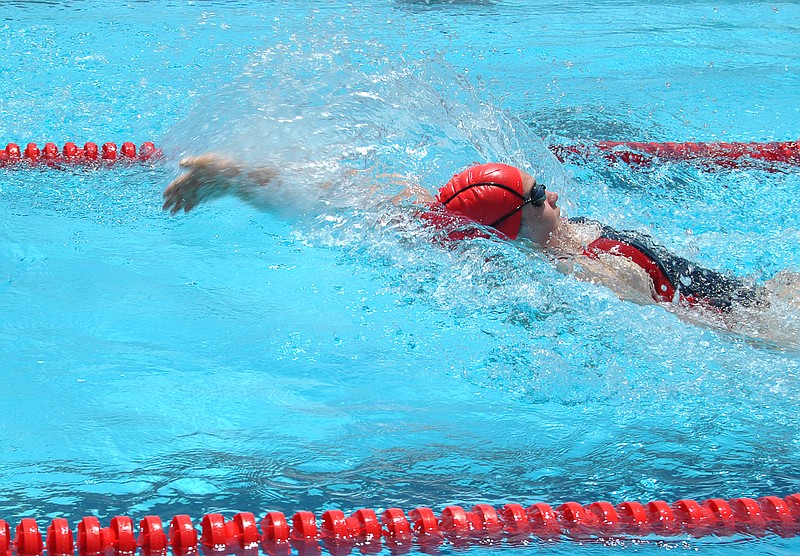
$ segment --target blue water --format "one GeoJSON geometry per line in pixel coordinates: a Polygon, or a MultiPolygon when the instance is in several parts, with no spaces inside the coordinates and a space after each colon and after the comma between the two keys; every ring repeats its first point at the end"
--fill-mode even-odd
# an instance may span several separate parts
{"type": "MultiPolygon", "coordinates": [[[[544,145],[595,140],[794,140],[800,136],[800,7],[795,3],[606,1],[575,5],[538,2],[269,2],[85,2],[2,2],[0,15],[0,142],[155,140],[170,158],[160,165],[102,170],[0,170],[0,518],[15,524],[22,517],[98,517],[190,514],[343,509],[518,503],[550,503],[780,495],[800,492],[799,354],[686,323],[662,308],[621,302],[608,290],[558,274],[546,258],[511,245],[480,240],[451,251],[434,247],[407,210],[380,202],[400,187],[380,172],[400,173],[432,190],[471,161],[496,159],[524,165],[561,194],[566,211],[653,234],[677,253],[762,282],[781,269],[800,269],[797,171],[731,170],[716,173],[678,163],[635,169],[598,162],[561,165],[544,145]],[[287,169],[296,193],[309,199],[308,211],[293,219],[259,212],[234,199],[215,201],[186,216],[161,213],[160,191],[177,175],[177,157],[211,150],[287,169]]],[[[640,553],[690,549],[715,554],[795,554],[800,540],[768,536],[618,540],[617,548],[640,553]]],[[[533,543],[542,553],[574,553],[577,543],[533,543]]],[[[583,543],[580,552],[608,553],[603,543],[583,543]]]]}

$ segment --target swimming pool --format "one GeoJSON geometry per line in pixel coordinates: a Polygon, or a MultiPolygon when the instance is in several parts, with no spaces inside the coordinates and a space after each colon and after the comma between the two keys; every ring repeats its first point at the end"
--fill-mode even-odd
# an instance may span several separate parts
{"type": "MultiPolygon", "coordinates": [[[[276,3],[255,7],[249,2],[126,3],[5,2],[0,8],[2,141],[158,141],[173,162],[103,171],[0,170],[3,409],[0,419],[0,517],[13,523],[22,517],[130,516],[312,510],[547,502],[579,502],[782,495],[798,492],[798,355],[684,323],[661,308],[621,303],[609,291],[559,275],[545,259],[496,242],[475,242],[453,252],[434,248],[400,211],[375,202],[368,189],[395,192],[393,179],[343,169],[373,167],[416,177],[431,190],[471,160],[499,159],[528,164],[565,199],[570,214],[600,218],[614,226],[649,231],[677,252],[712,267],[764,279],[783,268],[799,268],[796,172],[710,171],[679,163],[636,169],[599,162],[563,166],[547,153],[546,144],[601,140],[785,140],[798,138],[798,6],[788,3],[637,3],[620,1],[574,6],[527,2],[276,3]],[[186,216],[169,217],[160,211],[160,193],[176,172],[176,157],[209,149],[282,165],[296,172],[296,187],[313,197],[320,181],[334,184],[305,217],[288,222],[228,199],[186,216]]],[[[614,541],[642,553],[682,547],[712,553],[797,553],[798,540],[771,535],[614,541]]],[[[535,543],[541,551],[572,553],[575,543],[535,543]]],[[[581,550],[605,553],[604,543],[588,543],[581,550]]]]}

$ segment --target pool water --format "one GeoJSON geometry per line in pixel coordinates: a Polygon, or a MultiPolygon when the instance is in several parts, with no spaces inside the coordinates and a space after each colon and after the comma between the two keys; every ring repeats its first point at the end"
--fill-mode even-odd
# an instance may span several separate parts
{"type": "MultiPolygon", "coordinates": [[[[98,517],[190,514],[343,509],[518,503],[548,503],[784,495],[800,491],[798,416],[800,373],[798,350],[686,323],[663,308],[619,301],[609,290],[559,274],[545,257],[518,246],[483,239],[441,250],[407,208],[384,202],[401,189],[397,177],[417,181],[431,191],[471,161],[500,160],[524,166],[561,195],[565,212],[651,233],[678,254],[761,283],[782,269],[800,270],[797,168],[715,171],[677,162],[634,168],[597,161],[560,164],[546,145],[607,140],[666,141],[784,141],[800,135],[800,5],[786,2],[627,2],[619,0],[572,5],[537,2],[177,2],[3,2],[0,6],[0,142],[155,141],[168,155],[164,163],[104,169],[0,169],[0,364],[0,517],[14,524],[22,517],[98,517]],[[185,216],[161,212],[161,190],[178,174],[177,159],[210,150],[282,169],[295,197],[306,200],[301,215],[263,213],[232,198],[214,201],[185,216]]],[[[720,553],[797,554],[800,540],[768,535],[615,541],[616,548],[648,554],[673,549],[720,553]]],[[[545,553],[574,553],[577,543],[533,543],[545,553]]],[[[580,544],[582,553],[615,550],[600,541],[580,544]]],[[[497,547],[471,547],[469,553],[495,552],[497,547]]],[[[775,327],[797,324],[788,313],[775,327]]]]}

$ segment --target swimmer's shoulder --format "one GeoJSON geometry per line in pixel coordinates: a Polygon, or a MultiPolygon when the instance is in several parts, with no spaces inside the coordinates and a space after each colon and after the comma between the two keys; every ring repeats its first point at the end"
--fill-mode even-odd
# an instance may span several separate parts
{"type": "Polygon", "coordinates": [[[567,220],[571,234],[575,241],[579,243],[584,248],[597,239],[602,235],[606,227],[598,221],[583,217],[572,217],[567,220]]]}

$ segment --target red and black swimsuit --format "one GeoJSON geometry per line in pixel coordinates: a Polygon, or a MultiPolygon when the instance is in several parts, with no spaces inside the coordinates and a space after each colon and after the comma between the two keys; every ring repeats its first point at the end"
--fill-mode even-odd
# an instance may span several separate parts
{"type": "Polygon", "coordinates": [[[743,280],[701,267],[690,261],[671,253],[664,247],[655,243],[650,236],[638,232],[626,231],[620,232],[599,223],[583,218],[573,218],[570,222],[585,223],[592,223],[600,226],[601,235],[586,247],[584,254],[595,259],[599,254],[604,253],[627,258],[642,268],[652,280],[654,287],[653,298],[659,302],[673,302],[678,294],[678,299],[689,304],[701,304],[725,311],[730,309],[733,303],[748,306],[758,303],[759,292],[757,287],[746,284],[743,280]]]}

